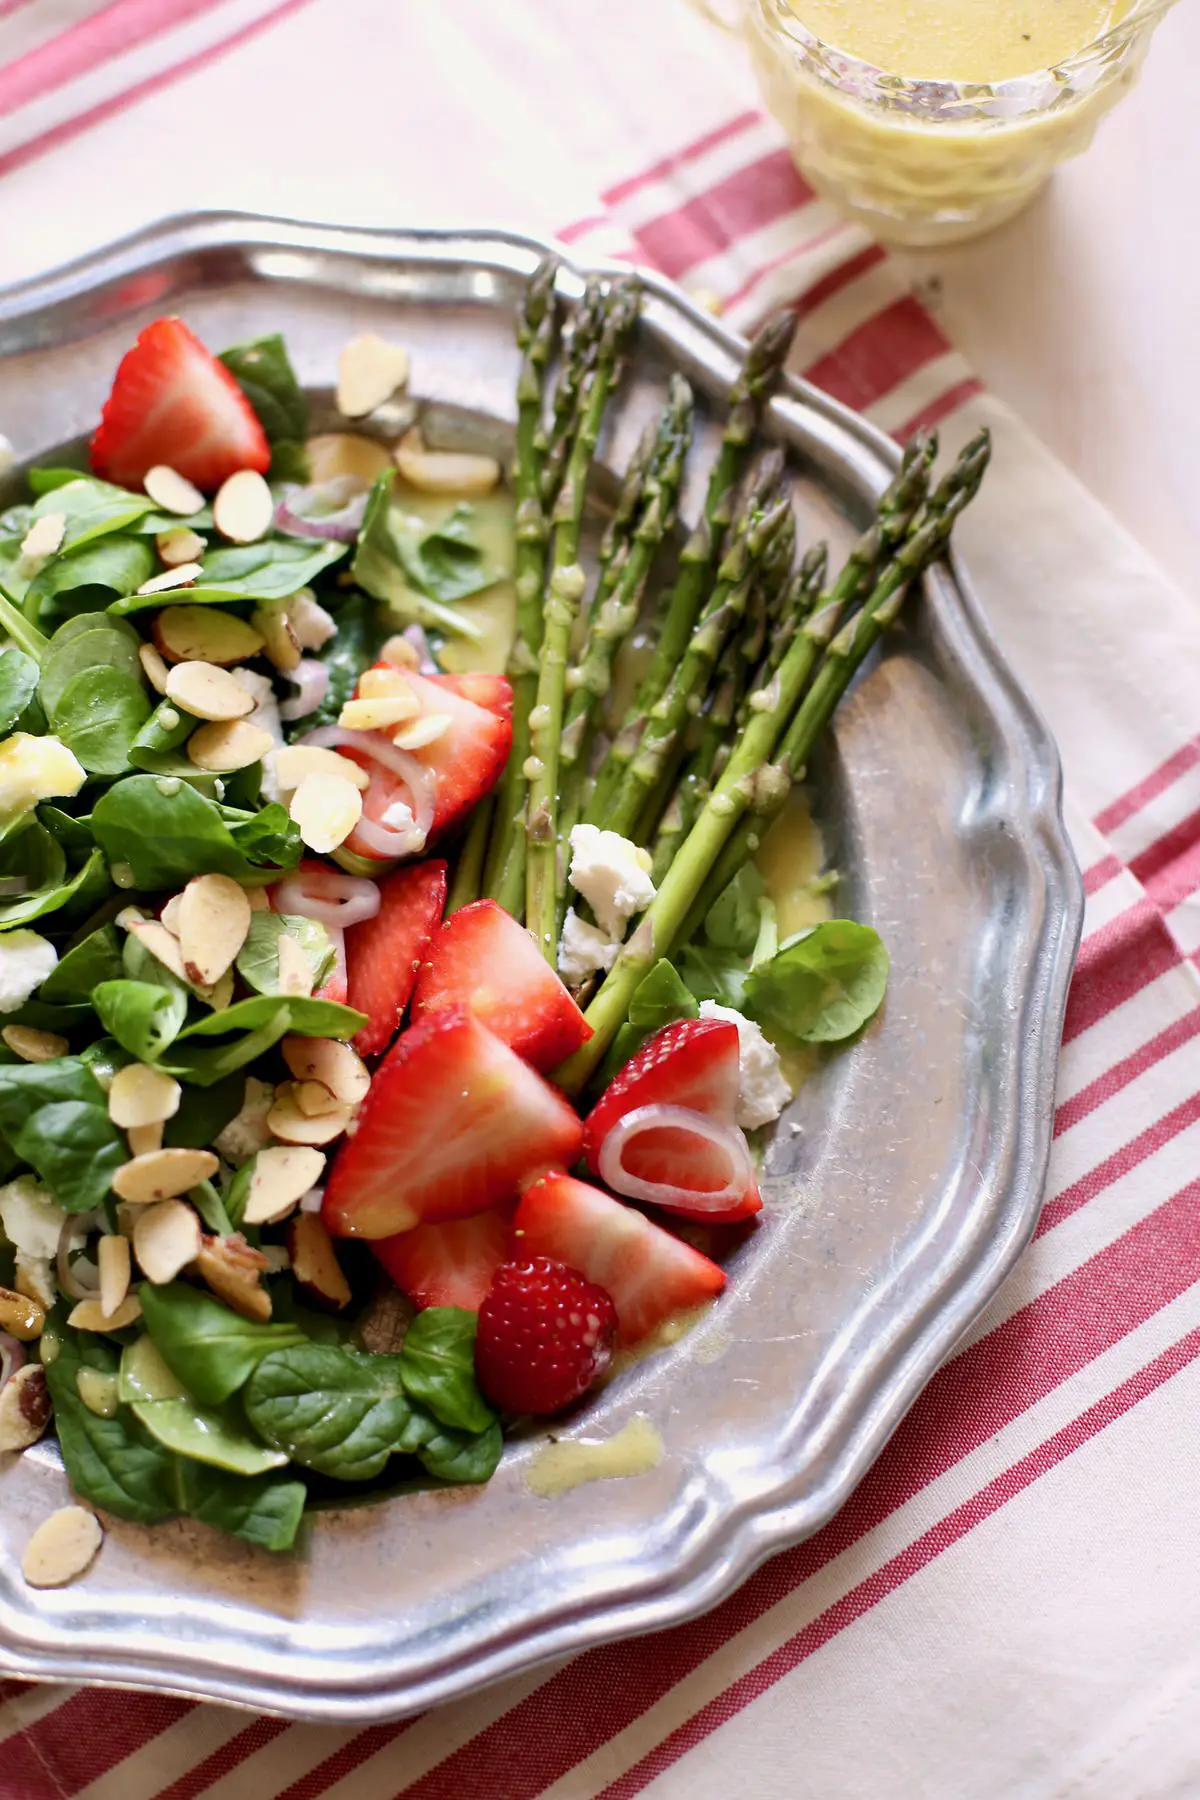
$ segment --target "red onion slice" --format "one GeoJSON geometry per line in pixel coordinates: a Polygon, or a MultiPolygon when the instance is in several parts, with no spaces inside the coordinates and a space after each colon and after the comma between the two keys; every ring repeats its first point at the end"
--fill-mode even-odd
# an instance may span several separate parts
{"type": "Polygon", "coordinates": [[[333,933],[374,917],[380,911],[381,897],[378,885],[372,880],[327,869],[302,867],[271,888],[271,903],[273,912],[309,918],[324,925],[333,933]]]}
{"type": "Polygon", "coordinates": [[[352,543],[363,523],[369,488],[361,478],[347,474],[316,485],[291,491],[277,505],[275,519],[277,528],[287,535],[352,543]]]}
{"type": "Polygon", "coordinates": [[[27,1359],[26,1346],[8,1333],[0,1332],[0,1390],[2,1390],[11,1377],[24,1365],[27,1359]]]}
{"type": "Polygon", "coordinates": [[[609,1187],[628,1198],[698,1214],[724,1212],[738,1203],[756,1179],[750,1148],[740,1129],[688,1108],[658,1103],[635,1108],[623,1116],[606,1136],[600,1148],[599,1173],[609,1187]],[[729,1172],[725,1185],[718,1189],[701,1190],[646,1180],[629,1172],[624,1166],[624,1154],[632,1142],[645,1132],[671,1129],[700,1137],[726,1154],[729,1172]]]}
{"type": "Polygon", "coordinates": [[[81,1282],[70,1262],[70,1251],[86,1241],[85,1230],[93,1221],[92,1215],[68,1214],[60,1230],[56,1256],[56,1271],[60,1290],[71,1298],[79,1301],[97,1298],[100,1292],[98,1271],[94,1271],[95,1278],[91,1286],[81,1282]]]}
{"type": "Polygon", "coordinates": [[[354,830],[353,838],[376,856],[389,859],[415,855],[424,849],[434,818],[434,791],[431,772],[412,755],[399,749],[381,733],[360,732],[332,725],[306,734],[298,741],[320,747],[353,749],[399,776],[409,793],[414,816],[412,825],[397,829],[383,825],[368,817],[365,810],[354,830]]]}
{"type": "Polygon", "coordinates": [[[300,720],[313,712],[324,698],[329,686],[330,674],[327,665],[313,658],[303,658],[294,671],[284,673],[284,678],[296,684],[296,695],[280,703],[279,711],[281,719],[290,722],[300,720]]]}

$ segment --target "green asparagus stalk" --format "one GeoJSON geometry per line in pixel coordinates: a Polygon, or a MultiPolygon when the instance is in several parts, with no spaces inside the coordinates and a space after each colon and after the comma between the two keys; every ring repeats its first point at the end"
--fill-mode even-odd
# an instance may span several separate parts
{"type": "Polygon", "coordinates": [[[563,480],[572,444],[580,423],[583,386],[589,371],[596,365],[606,318],[607,294],[603,282],[594,278],[587,284],[571,328],[554,394],[551,421],[542,424],[539,440],[542,462],[540,495],[547,512],[553,507],[563,480]]]}
{"type": "Polygon", "coordinates": [[[476,806],[462,843],[447,896],[446,913],[451,914],[478,899],[482,891],[484,860],[495,811],[496,795],[489,795],[476,806]]]}
{"type": "Polygon", "coordinates": [[[633,993],[654,962],[671,951],[691,923],[699,899],[743,817],[750,809],[763,813],[782,801],[865,656],[898,615],[905,595],[921,572],[943,551],[955,519],[978,489],[991,449],[986,429],[970,444],[926,504],[913,527],[880,574],[866,603],[841,629],[808,692],[810,639],[800,634],[761,696],[722,776],[666,874],[656,896],[586,1011],[594,1036],[556,1071],[556,1080],[569,1093],[578,1093],[598,1066],[626,1016],[633,993]],[[772,761],[781,745],[784,753],[778,765],[772,761]]]}
{"type": "Polygon", "coordinates": [[[632,278],[615,284],[607,300],[605,322],[594,368],[585,375],[580,391],[579,424],[553,514],[553,557],[547,585],[536,701],[530,716],[530,756],[525,769],[529,784],[526,825],[526,923],[552,967],[555,961],[555,936],[558,908],[558,799],[559,759],[567,664],[573,627],[586,585],[578,556],[587,481],[608,397],[619,378],[621,358],[640,311],[640,288],[632,278]]]}

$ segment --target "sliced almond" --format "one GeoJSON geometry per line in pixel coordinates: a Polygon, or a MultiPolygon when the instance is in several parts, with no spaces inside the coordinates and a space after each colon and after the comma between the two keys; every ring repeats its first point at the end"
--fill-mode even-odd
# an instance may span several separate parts
{"type": "Polygon", "coordinates": [[[160,533],[155,537],[156,548],[160,561],[169,568],[176,568],[185,564],[199,562],[206,549],[205,539],[188,527],[176,527],[160,533]]]}
{"type": "Polygon", "coordinates": [[[343,1104],[323,1082],[309,1080],[296,1082],[291,1085],[291,1095],[301,1112],[309,1117],[317,1117],[341,1109],[343,1104]]]}
{"type": "MultiPolygon", "coordinates": [[[[357,692],[358,698],[365,700],[412,696],[412,689],[403,669],[393,666],[367,668],[359,677],[357,692]]],[[[416,668],[417,652],[402,639],[388,642],[404,642],[413,659],[409,666],[416,668]]]]}
{"type": "Polygon", "coordinates": [[[138,654],[143,671],[152,688],[161,696],[165,696],[168,671],[162,656],[156,646],[150,643],[144,643],[139,646],[138,654]]]}
{"type": "Polygon", "coordinates": [[[153,1285],[163,1285],[174,1280],[183,1269],[196,1260],[201,1251],[203,1234],[198,1216],[193,1208],[180,1199],[174,1198],[145,1207],[135,1221],[133,1232],[133,1249],[142,1272],[153,1285]]]}
{"type": "Polygon", "coordinates": [[[148,470],[143,480],[144,491],[160,510],[182,516],[193,516],[204,507],[204,496],[192,482],[167,465],[155,465],[148,470]]]}
{"type": "Polygon", "coordinates": [[[178,910],[179,943],[188,981],[211,987],[228,971],[245,943],[251,920],[250,906],[242,887],[228,876],[216,872],[193,877],[185,887],[178,910]]]}
{"type": "Polygon", "coordinates": [[[163,1137],[163,1126],[161,1122],[128,1128],[126,1135],[131,1156],[135,1157],[147,1154],[162,1147],[163,1137]]]}
{"type": "Polygon", "coordinates": [[[302,657],[301,647],[287,616],[282,603],[268,603],[257,608],[252,614],[251,623],[263,638],[265,655],[281,672],[290,673],[298,667],[302,657]]]}
{"type": "Polygon", "coordinates": [[[21,542],[20,553],[23,558],[40,561],[57,554],[64,541],[67,523],[66,514],[50,512],[35,519],[21,542]]]}
{"type": "Polygon", "coordinates": [[[351,1289],[339,1264],[333,1244],[319,1214],[302,1211],[290,1220],[288,1228],[288,1247],[294,1279],[309,1299],[323,1309],[341,1310],[351,1301],[351,1289]]]}
{"type": "Polygon", "coordinates": [[[421,492],[460,496],[478,496],[491,492],[500,481],[501,465],[492,457],[459,452],[438,452],[427,449],[419,427],[413,426],[397,443],[393,452],[394,461],[404,479],[421,492]]]}
{"type": "Polygon", "coordinates": [[[243,1219],[246,1225],[262,1225],[283,1218],[323,1176],[326,1158],[313,1147],[274,1145],[258,1153],[251,1177],[243,1219]]]}
{"type": "Polygon", "coordinates": [[[108,1095],[108,1109],[111,1120],[121,1129],[160,1124],[173,1117],[179,1109],[182,1093],[180,1083],[161,1070],[143,1063],[132,1063],[118,1070],[113,1076],[108,1095]]]}
{"type": "Polygon", "coordinates": [[[160,920],[130,920],[127,928],[145,949],[183,982],[187,979],[178,941],[160,920]]]}
{"type": "Polygon", "coordinates": [[[45,1325],[46,1310],[39,1302],[29,1296],[0,1286],[0,1330],[23,1342],[31,1342],[39,1338],[45,1325]]]}
{"type": "Polygon", "coordinates": [[[130,1244],[125,1237],[117,1234],[106,1234],[99,1239],[97,1253],[100,1287],[99,1305],[105,1320],[111,1320],[125,1301],[129,1291],[131,1276],[130,1244]]]}
{"type": "Polygon", "coordinates": [[[310,849],[326,855],[341,845],[353,831],[363,813],[361,792],[350,780],[316,772],[305,777],[291,798],[289,815],[299,828],[302,840],[310,849]]]}
{"type": "Polygon", "coordinates": [[[198,984],[194,990],[198,998],[217,1012],[225,1010],[232,1002],[234,990],[234,974],[231,968],[224,973],[215,984],[210,985],[198,984]]]}
{"type": "Polygon", "coordinates": [[[270,528],[274,515],[274,501],[269,487],[262,474],[252,470],[241,470],[227,478],[219,490],[213,504],[213,518],[217,529],[229,541],[240,544],[248,544],[263,538],[270,528]]]}
{"type": "Polygon", "coordinates": [[[14,1288],[20,1294],[35,1301],[48,1313],[54,1306],[58,1297],[57,1282],[53,1263],[50,1258],[30,1255],[18,1249],[14,1257],[14,1288]]]}
{"type": "Polygon", "coordinates": [[[272,765],[278,786],[285,791],[294,791],[308,774],[323,773],[348,781],[364,792],[369,785],[370,775],[358,764],[334,750],[309,745],[290,745],[276,750],[272,765]]]}
{"type": "Polygon", "coordinates": [[[355,476],[370,485],[382,474],[390,471],[392,465],[389,451],[377,440],[353,433],[340,432],[316,435],[306,441],[310,478],[313,484],[321,484],[343,476],[355,476]]]}
{"type": "Polygon", "coordinates": [[[69,1043],[67,1039],[55,1033],[21,1025],[9,1025],[0,1029],[0,1037],[10,1050],[23,1061],[29,1063],[39,1063],[53,1060],[68,1053],[69,1043]]]}
{"type": "Polygon", "coordinates": [[[392,740],[398,748],[413,751],[424,747],[443,737],[453,724],[452,715],[434,712],[414,720],[394,732],[392,740]]]}
{"type": "Polygon", "coordinates": [[[239,616],[220,608],[197,605],[166,607],[155,619],[151,628],[155,643],[165,659],[172,663],[198,661],[221,667],[230,667],[258,654],[263,648],[263,636],[239,616]]]}
{"type": "Polygon", "coordinates": [[[229,721],[202,725],[187,740],[186,749],[189,760],[197,767],[218,774],[231,773],[262,760],[275,745],[269,732],[243,719],[229,721]]]}
{"type": "Polygon", "coordinates": [[[207,662],[194,660],[179,663],[170,669],[167,681],[167,696],[189,714],[205,720],[221,722],[243,718],[254,709],[254,697],[237,682],[229,671],[207,662]]]}
{"type": "Polygon", "coordinates": [[[92,1563],[102,1544],[104,1533],[95,1515],[80,1506],[72,1505],[57,1510],[36,1529],[25,1548],[20,1566],[26,1583],[35,1588],[44,1589],[64,1586],[84,1573],[92,1563]]]}
{"type": "Polygon", "coordinates": [[[134,1158],[117,1169],[112,1178],[112,1186],[118,1197],[131,1203],[143,1205],[183,1194],[215,1174],[219,1166],[218,1159],[211,1151],[181,1147],[162,1149],[134,1158]]]}
{"type": "MultiPolygon", "coordinates": [[[[395,634],[387,639],[382,646],[379,653],[381,660],[397,666],[397,672],[401,669],[419,670],[421,657],[416,647],[401,634],[395,634]]],[[[368,674],[381,675],[385,672],[379,670],[363,671],[359,684],[359,692],[365,696],[368,692],[366,681],[368,674]]]]}
{"type": "Polygon", "coordinates": [[[27,1363],[12,1374],[0,1392],[0,1453],[21,1451],[29,1447],[42,1436],[49,1422],[52,1411],[44,1368],[38,1363],[27,1363]]]}
{"type": "MultiPolygon", "coordinates": [[[[340,1105],[330,1111],[317,1115],[306,1114],[297,1103],[291,1083],[282,1083],[276,1090],[275,1101],[267,1116],[267,1124],[272,1133],[286,1145],[315,1146],[327,1144],[344,1133],[351,1117],[350,1108],[340,1105]]],[[[314,1182],[310,1181],[305,1185],[312,1186],[314,1182]]]]}
{"type": "Polygon", "coordinates": [[[348,1106],[358,1105],[365,1099],[370,1087],[370,1071],[351,1045],[335,1039],[289,1036],[282,1039],[281,1050],[286,1065],[298,1082],[316,1081],[327,1087],[339,1101],[348,1106]]]}
{"type": "Polygon", "coordinates": [[[111,1316],[105,1315],[101,1300],[93,1298],[79,1302],[68,1316],[67,1323],[76,1329],[100,1333],[120,1331],[140,1319],[142,1315],[140,1302],[136,1294],[130,1292],[111,1316]]]}
{"type": "Polygon", "coordinates": [[[347,343],[340,354],[338,363],[337,406],[344,418],[366,417],[407,383],[410,365],[408,351],[369,332],[355,337],[347,343]]]}
{"type": "Polygon", "coordinates": [[[195,561],[188,561],[173,567],[141,584],[137,590],[138,595],[149,595],[193,586],[203,572],[200,563],[195,561]]]}
{"type": "Polygon", "coordinates": [[[271,911],[271,904],[267,889],[263,887],[253,887],[245,890],[252,913],[271,911]]]}
{"type": "Polygon", "coordinates": [[[277,946],[280,993],[295,997],[310,997],[313,991],[313,974],[311,965],[300,944],[290,933],[284,932],[278,937],[277,946]]]}
{"type": "Polygon", "coordinates": [[[182,894],[172,895],[163,906],[159,915],[159,921],[174,937],[178,938],[179,934],[178,920],[182,894]]]}
{"type": "Polygon", "coordinates": [[[420,703],[411,692],[370,699],[353,699],[345,703],[340,712],[338,724],[346,729],[364,731],[387,729],[414,719],[421,713],[420,703]]]}
{"type": "Polygon", "coordinates": [[[266,1268],[266,1257],[248,1245],[239,1232],[230,1237],[204,1237],[200,1254],[195,1260],[196,1270],[212,1291],[243,1317],[263,1323],[270,1319],[272,1308],[270,1294],[262,1284],[261,1277],[266,1268]]]}

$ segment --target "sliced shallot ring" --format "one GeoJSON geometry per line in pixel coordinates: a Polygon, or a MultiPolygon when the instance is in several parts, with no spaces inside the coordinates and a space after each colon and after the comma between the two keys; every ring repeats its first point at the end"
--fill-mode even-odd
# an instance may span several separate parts
{"type": "Polygon", "coordinates": [[[79,1280],[70,1263],[70,1252],[76,1245],[81,1228],[89,1222],[89,1216],[76,1213],[66,1215],[60,1231],[56,1255],[56,1271],[60,1290],[74,1300],[81,1301],[98,1298],[100,1291],[99,1277],[97,1272],[94,1285],[89,1286],[79,1280]]]}
{"type": "Polygon", "coordinates": [[[363,814],[354,830],[354,837],[380,858],[394,858],[419,853],[425,846],[434,818],[434,794],[431,774],[416,757],[398,748],[381,734],[359,732],[331,725],[308,733],[297,741],[320,747],[353,749],[400,776],[410,793],[414,817],[412,825],[398,830],[382,825],[363,814]]]}
{"type": "Polygon", "coordinates": [[[615,1124],[604,1139],[599,1154],[599,1174],[610,1188],[628,1198],[696,1213],[723,1212],[738,1203],[756,1178],[750,1149],[740,1128],[685,1107],[656,1103],[632,1109],[615,1124]],[[722,1189],[699,1190],[650,1181],[632,1174],[623,1167],[623,1156],[630,1143],[644,1132],[667,1129],[689,1132],[724,1150],[729,1160],[729,1178],[722,1189]]]}
{"type": "Polygon", "coordinates": [[[275,517],[277,528],[287,535],[350,543],[354,540],[362,523],[369,491],[369,485],[359,477],[345,473],[322,483],[292,491],[277,505],[275,517]],[[327,503],[331,509],[324,512],[309,510],[327,503]]]}
{"type": "Polygon", "coordinates": [[[330,675],[328,666],[314,658],[303,658],[294,670],[283,672],[284,678],[297,686],[295,695],[282,702],[279,707],[280,717],[287,722],[299,721],[314,711],[324,698],[329,686],[330,675]]]}
{"type": "Polygon", "coordinates": [[[27,1351],[25,1345],[6,1332],[0,1332],[0,1391],[25,1363],[27,1359],[27,1351]]]}
{"type": "Polygon", "coordinates": [[[374,917],[380,911],[381,897],[378,885],[371,879],[324,869],[318,871],[300,869],[272,888],[272,909],[277,913],[310,918],[332,930],[341,930],[374,917]]]}

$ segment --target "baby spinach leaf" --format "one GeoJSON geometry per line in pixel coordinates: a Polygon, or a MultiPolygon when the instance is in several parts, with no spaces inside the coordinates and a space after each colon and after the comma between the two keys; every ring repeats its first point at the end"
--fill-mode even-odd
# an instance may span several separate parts
{"type": "Polygon", "coordinates": [[[220,1406],[243,1386],[264,1356],[304,1343],[303,1333],[291,1324],[262,1324],[244,1319],[209,1294],[180,1282],[157,1286],[146,1284],[140,1289],[147,1332],[170,1370],[196,1400],[205,1405],[220,1406]]]}
{"type": "Polygon", "coordinates": [[[41,494],[31,510],[34,519],[51,514],[62,514],[67,519],[62,551],[68,552],[95,538],[122,530],[155,509],[155,504],[146,494],[138,494],[110,484],[94,476],[75,471],[70,479],[41,494]]]}
{"type": "MultiPolygon", "coordinates": [[[[198,721],[165,699],[159,701],[135,737],[129,749],[129,761],[137,768],[160,774],[164,772],[163,762],[190,736],[198,721]]],[[[171,771],[194,776],[201,772],[185,758],[180,760],[180,769],[171,771]]]]}
{"type": "Polygon", "coordinates": [[[60,957],[57,965],[43,982],[39,991],[41,1000],[54,1004],[71,1004],[89,1002],[94,989],[101,983],[122,978],[123,970],[120,946],[115,928],[109,923],[98,928],[60,957]]]}
{"type": "Polygon", "coordinates": [[[472,507],[459,503],[442,523],[426,530],[394,508],[389,523],[398,558],[410,583],[429,598],[449,603],[482,592],[503,577],[504,571],[485,567],[482,552],[471,536],[472,507]]]}
{"type": "Polygon", "coordinates": [[[171,1147],[209,1148],[224,1128],[241,1110],[246,1080],[238,1072],[211,1086],[203,1088],[188,1085],[183,1090],[178,1111],[164,1126],[164,1143],[171,1147]]]}
{"type": "Polygon", "coordinates": [[[413,1411],[405,1393],[398,1356],[364,1355],[344,1347],[306,1344],[264,1356],[248,1382],[243,1398],[248,1419],[260,1436],[303,1466],[340,1480],[365,1480],[380,1474],[412,1423],[413,1411]]]}
{"type": "Polygon", "coordinates": [[[337,632],[317,654],[329,672],[328,687],[319,705],[309,714],[285,727],[289,738],[295,739],[318,727],[335,724],[343,706],[350,698],[360,675],[375,659],[386,632],[380,629],[376,619],[377,608],[363,594],[354,592],[332,610],[337,624],[337,632]]]}
{"type": "Polygon", "coordinates": [[[257,1476],[282,1466],[289,1460],[282,1452],[268,1447],[250,1435],[232,1402],[220,1407],[202,1407],[190,1397],[133,1402],[131,1410],[155,1440],[181,1457],[209,1465],[235,1475],[257,1476]]]}
{"type": "MultiPolygon", "coordinates": [[[[383,474],[373,484],[350,569],[357,584],[376,599],[385,602],[397,620],[476,641],[483,635],[477,625],[441,599],[438,594],[418,585],[412,571],[422,571],[432,586],[435,579],[420,558],[422,540],[414,538],[405,526],[403,516],[391,503],[391,475],[383,474]]],[[[493,573],[451,596],[457,598],[491,585],[500,575],[493,573]]]]}
{"type": "Polygon", "coordinates": [[[477,1313],[456,1307],[430,1307],[418,1313],[407,1330],[400,1355],[400,1374],[409,1396],[426,1408],[444,1426],[470,1433],[484,1432],[495,1420],[495,1414],[482,1397],[475,1378],[474,1349],[477,1324],[477,1313]]]}
{"type": "Polygon", "coordinates": [[[106,1031],[136,1060],[157,1063],[180,1032],[186,1018],[188,1001],[185,989],[172,991],[161,985],[140,980],[116,979],[102,982],[96,987],[93,997],[94,1009],[106,1031]]]}
{"type": "Polygon", "coordinates": [[[276,870],[294,868],[301,857],[300,835],[281,806],[269,806],[260,815],[236,815],[238,823],[231,828],[217,804],[185,785],[165,795],[154,776],[143,773],[117,783],[97,801],[91,817],[94,834],[110,863],[125,864],[131,872],[133,885],[144,890],[182,888],[195,873],[223,872],[242,882],[254,884],[276,870]]]}
{"type": "Polygon", "coordinates": [[[31,814],[0,842],[0,877],[22,876],[27,884],[25,893],[0,902],[0,929],[9,929],[63,909],[85,914],[99,904],[107,894],[110,885],[103,859],[96,851],[74,875],[68,875],[65,852],[54,835],[31,814]]]}
{"type": "Polygon", "coordinates": [[[631,999],[628,1016],[615,1038],[598,1077],[598,1086],[605,1086],[655,1032],[681,1019],[695,1019],[700,1015],[697,1001],[671,962],[663,957],[651,969],[639,984],[631,999]]]}
{"type": "Polygon", "coordinates": [[[19,649],[9,647],[0,657],[0,735],[6,735],[16,727],[19,719],[36,695],[39,677],[39,664],[19,649]]]}
{"type": "MultiPolygon", "coordinates": [[[[297,1035],[349,1039],[367,1022],[364,1014],[335,1002],[305,997],[290,997],[287,1002],[290,1019],[289,1029],[297,1035]]],[[[280,1009],[278,996],[264,994],[241,1000],[220,1012],[207,1014],[189,1025],[181,1034],[181,1039],[190,1040],[231,1034],[238,1031],[255,1030],[270,1022],[280,1009]]]]}
{"type": "Polygon", "coordinates": [[[282,336],[275,334],[229,348],[218,358],[235,378],[253,409],[272,448],[271,477],[277,481],[308,481],[308,462],[305,443],[308,432],[308,404],[294,372],[282,336]]]}
{"type": "Polygon", "coordinates": [[[273,1474],[245,1479],[191,1460],[179,1459],[177,1466],[177,1492],[181,1509],[192,1518],[264,1550],[282,1552],[292,1548],[303,1514],[308,1492],[302,1482],[273,1474]]]}
{"type": "Polygon", "coordinates": [[[95,846],[88,819],[76,819],[59,807],[50,803],[42,803],[37,809],[37,817],[63,849],[70,864],[76,866],[86,860],[95,846]]]}
{"type": "Polygon", "coordinates": [[[117,599],[134,593],[157,570],[157,562],[147,538],[125,533],[85,543],[80,548],[52,559],[39,571],[27,588],[23,602],[26,615],[40,624],[52,623],[59,617],[94,619],[117,599]]]}
{"type": "Polygon", "coordinates": [[[754,950],[760,927],[760,911],[765,889],[762,877],[754,863],[747,863],[723,891],[709,910],[704,925],[704,935],[711,945],[748,958],[754,950]]]}
{"type": "Polygon", "coordinates": [[[314,991],[320,988],[329,977],[336,961],[336,952],[328,931],[320,922],[303,917],[257,911],[252,917],[247,938],[236,960],[237,971],[248,985],[261,995],[280,995],[279,940],[282,935],[287,935],[299,943],[311,970],[314,991]]]}
{"type": "Polygon", "coordinates": [[[139,671],[137,647],[124,631],[118,630],[102,615],[88,615],[86,631],[77,630],[53,637],[42,661],[38,690],[39,698],[49,719],[53,720],[65,690],[71,681],[80,673],[93,673],[107,667],[133,675],[139,671]]]}
{"type": "Polygon", "coordinates": [[[174,1044],[160,1061],[160,1066],[186,1083],[204,1087],[213,1086],[237,1071],[249,1066],[271,1049],[293,1028],[289,1004],[276,1004],[274,1009],[261,1025],[224,1043],[213,1045],[196,1042],[174,1044]]]}
{"type": "Polygon", "coordinates": [[[102,1084],[102,1092],[106,1093],[113,1075],[133,1059],[111,1037],[101,1037],[81,1051],[77,1060],[89,1071],[95,1074],[98,1084],[102,1084]]]}
{"type": "Polygon", "coordinates": [[[480,1484],[489,1480],[499,1463],[503,1450],[503,1439],[499,1423],[494,1420],[483,1432],[473,1435],[441,1428],[428,1436],[417,1452],[428,1473],[436,1478],[447,1482],[480,1484]]]}
{"type": "Polygon", "coordinates": [[[69,682],[57,704],[52,723],[56,733],[89,773],[108,776],[123,774],[129,767],[129,749],[151,712],[150,702],[140,677],[109,666],[82,671],[69,682]]]}
{"type": "Polygon", "coordinates": [[[105,1091],[95,1078],[86,1056],[65,1056],[37,1064],[17,1063],[0,1066],[0,1130],[11,1140],[31,1113],[46,1105],[72,1101],[106,1108],[105,1091]]]}
{"type": "MultiPolygon", "coordinates": [[[[189,605],[285,599],[312,583],[321,573],[346,555],[347,546],[331,541],[299,541],[273,538],[248,546],[234,546],[212,550],[204,559],[204,578],[186,592],[189,605]]],[[[113,604],[109,611],[122,615],[162,605],[162,594],[131,594],[113,604]]]]}
{"type": "Polygon", "coordinates": [[[761,1023],[774,1026],[805,1042],[836,1042],[851,1036],[874,1014],[884,998],[890,966],[888,952],[874,929],[848,920],[829,920],[788,941],[772,959],[753,968],[745,982],[745,1009],[761,1023]]]}
{"type": "MultiPolygon", "coordinates": [[[[272,871],[294,868],[299,860],[303,849],[298,830],[281,804],[273,802],[256,811],[237,808],[228,803],[219,806],[220,817],[229,829],[237,848],[250,864],[265,867],[272,871]]],[[[227,780],[226,796],[233,796],[241,777],[250,771],[238,771],[227,780]]],[[[259,770],[261,765],[255,764],[252,769],[259,770]]]]}
{"type": "Polygon", "coordinates": [[[109,1119],[106,1108],[74,1099],[40,1106],[10,1138],[15,1152],[33,1167],[63,1208],[70,1212],[86,1212],[102,1205],[109,1193],[114,1172],[128,1160],[128,1149],[109,1119]]]}
{"type": "Polygon", "coordinates": [[[219,1236],[227,1236],[233,1234],[234,1226],[227,1213],[216,1188],[211,1181],[205,1180],[189,1191],[188,1197],[201,1219],[209,1231],[219,1236]]]}
{"type": "Polygon", "coordinates": [[[709,945],[690,944],[678,953],[680,972],[684,982],[697,1001],[712,1000],[742,1011],[747,973],[747,959],[734,952],[709,945]]]}
{"type": "Polygon", "coordinates": [[[179,1511],[173,1484],[173,1460],[123,1405],[107,1420],[91,1412],[81,1400],[76,1378],[83,1367],[114,1377],[118,1366],[118,1351],[101,1337],[74,1331],[56,1314],[49,1328],[57,1352],[46,1364],[46,1379],[54,1409],[55,1427],[70,1483],[80,1498],[123,1519],[142,1524],[158,1523],[179,1511]]]}
{"type": "Polygon", "coordinates": [[[0,631],[11,639],[18,648],[39,662],[46,648],[47,639],[24,615],[12,601],[15,595],[10,572],[0,558],[0,631]]]}

